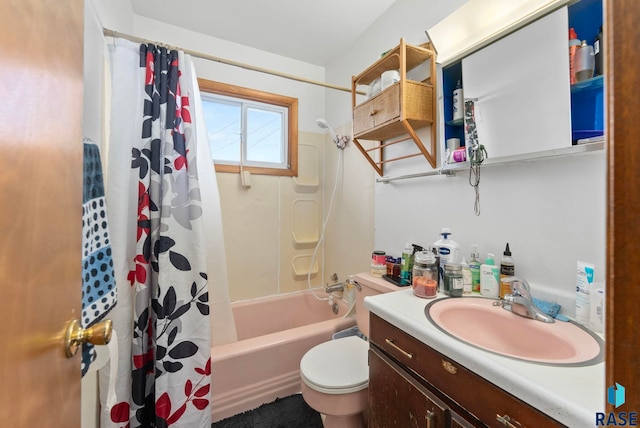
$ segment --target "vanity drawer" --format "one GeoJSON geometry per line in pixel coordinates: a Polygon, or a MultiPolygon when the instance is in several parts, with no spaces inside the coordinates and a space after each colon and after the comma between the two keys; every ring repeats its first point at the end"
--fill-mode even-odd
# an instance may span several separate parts
{"type": "Polygon", "coordinates": [[[498,421],[498,417],[508,417],[512,426],[534,428],[541,427],[564,426],[558,422],[479,376],[372,313],[370,313],[370,342],[414,373],[451,400],[450,406],[457,410],[469,413],[489,426],[501,428],[509,425],[498,421]]]}

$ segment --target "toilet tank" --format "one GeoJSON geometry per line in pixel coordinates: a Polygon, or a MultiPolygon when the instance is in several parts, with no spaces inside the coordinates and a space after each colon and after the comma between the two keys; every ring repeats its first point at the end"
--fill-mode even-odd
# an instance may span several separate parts
{"type": "Polygon", "coordinates": [[[355,304],[356,308],[356,320],[359,330],[368,337],[369,335],[369,310],[365,307],[364,300],[365,296],[370,296],[401,290],[407,287],[399,287],[381,278],[377,278],[373,277],[367,273],[362,273],[355,276],[355,280],[361,287],[361,289],[356,288],[356,300],[355,304]]]}

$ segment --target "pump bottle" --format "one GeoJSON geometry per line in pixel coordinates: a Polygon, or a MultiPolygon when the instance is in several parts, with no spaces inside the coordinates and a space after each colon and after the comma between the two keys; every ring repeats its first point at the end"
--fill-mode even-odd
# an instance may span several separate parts
{"type": "Polygon", "coordinates": [[[433,245],[437,250],[439,257],[439,272],[440,284],[444,284],[444,267],[446,263],[454,263],[458,262],[458,256],[459,246],[457,242],[449,238],[451,231],[449,228],[442,228],[441,234],[441,239],[437,240],[433,245]]]}
{"type": "Polygon", "coordinates": [[[478,247],[475,243],[472,247],[471,256],[469,261],[468,266],[472,276],[472,292],[480,293],[480,267],[482,264],[478,251],[478,247]]]}
{"type": "Polygon", "coordinates": [[[481,293],[483,296],[497,299],[499,296],[499,268],[495,265],[494,258],[494,254],[488,253],[484,264],[482,264],[480,269],[481,293]]]}

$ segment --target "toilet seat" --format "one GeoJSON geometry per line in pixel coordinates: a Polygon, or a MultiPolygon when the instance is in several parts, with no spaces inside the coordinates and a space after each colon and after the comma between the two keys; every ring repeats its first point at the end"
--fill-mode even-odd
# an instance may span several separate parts
{"type": "Polygon", "coordinates": [[[350,336],[322,343],[312,348],[302,358],[300,364],[300,372],[303,382],[312,389],[328,394],[345,394],[362,390],[368,387],[368,351],[369,347],[368,342],[356,336],[350,336]]]}

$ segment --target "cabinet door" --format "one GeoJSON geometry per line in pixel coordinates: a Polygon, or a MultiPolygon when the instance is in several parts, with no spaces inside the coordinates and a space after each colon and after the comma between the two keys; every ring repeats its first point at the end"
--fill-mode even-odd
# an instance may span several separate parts
{"type": "Polygon", "coordinates": [[[378,351],[371,349],[369,353],[370,379],[369,384],[369,407],[368,428],[387,428],[391,427],[408,428],[412,427],[441,428],[447,427],[448,413],[444,404],[428,391],[399,366],[378,351]]]}
{"type": "Polygon", "coordinates": [[[478,51],[462,61],[464,99],[476,99],[476,118],[479,142],[485,145],[489,157],[493,158],[567,147],[571,145],[571,122],[569,69],[567,36],[568,24],[567,8],[563,7],[549,15],[478,51]]]}

